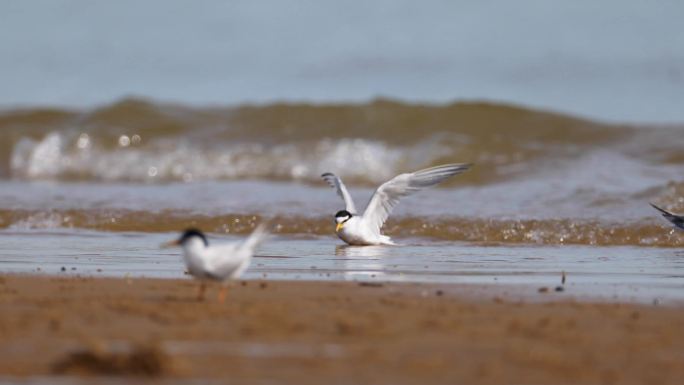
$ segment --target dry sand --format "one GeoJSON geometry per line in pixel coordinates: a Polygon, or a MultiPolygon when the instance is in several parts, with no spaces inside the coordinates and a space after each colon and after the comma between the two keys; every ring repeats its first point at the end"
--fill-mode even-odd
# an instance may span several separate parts
{"type": "Polygon", "coordinates": [[[554,293],[545,294],[550,301],[521,301],[479,292],[468,286],[400,284],[364,285],[348,282],[237,282],[224,304],[216,302],[215,287],[203,302],[195,299],[195,282],[188,280],[75,278],[19,276],[0,276],[0,377],[83,375],[128,375],[153,380],[198,378],[249,383],[286,382],[300,384],[406,383],[533,384],[619,383],[680,384],[684,376],[684,309],[672,307],[599,303],[576,303],[554,293]]]}

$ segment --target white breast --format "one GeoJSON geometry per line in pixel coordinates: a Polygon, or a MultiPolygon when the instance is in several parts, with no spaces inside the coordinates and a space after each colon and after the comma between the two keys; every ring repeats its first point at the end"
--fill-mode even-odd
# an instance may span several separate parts
{"type": "Polygon", "coordinates": [[[369,229],[363,221],[361,217],[357,217],[355,216],[348,220],[339,232],[337,232],[338,237],[350,245],[392,245],[394,244],[389,237],[379,234],[377,234],[369,229]]]}

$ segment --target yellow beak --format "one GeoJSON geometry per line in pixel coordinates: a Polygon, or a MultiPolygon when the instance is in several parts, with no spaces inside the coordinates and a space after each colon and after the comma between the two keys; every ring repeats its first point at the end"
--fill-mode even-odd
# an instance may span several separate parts
{"type": "Polygon", "coordinates": [[[343,227],[344,226],[344,222],[340,222],[342,223],[337,223],[336,228],[336,232],[339,232],[343,227]]]}

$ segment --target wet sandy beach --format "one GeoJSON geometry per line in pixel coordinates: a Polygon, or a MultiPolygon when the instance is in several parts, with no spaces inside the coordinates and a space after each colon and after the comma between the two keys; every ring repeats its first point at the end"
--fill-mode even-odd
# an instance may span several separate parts
{"type": "Polygon", "coordinates": [[[0,86],[0,385],[148,384],[535,384],[684,384],[684,232],[675,218],[684,214],[684,35],[681,20],[684,2],[605,1],[595,4],[525,0],[514,2],[223,1],[54,1],[0,3],[0,46],[3,50],[0,86]],[[182,248],[160,248],[194,228],[204,233],[202,255],[228,256],[221,244],[241,241],[263,223],[271,236],[258,249],[223,303],[217,302],[217,286],[200,302],[182,248]],[[348,246],[339,236],[337,213],[344,209],[375,223],[357,228],[391,237],[397,246],[348,246]],[[470,164],[469,170],[426,190],[439,176],[410,178],[411,173],[446,164],[470,164]],[[322,175],[330,173],[341,179],[331,187],[322,175]]]}
{"type": "Polygon", "coordinates": [[[684,309],[677,306],[579,302],[553,291],[531,295],[498,289],[493,286],[338,282],[246,281],[235,283],[225,304],[217,303],[214,289],[202,303],[195,300],[195,281],[184,279],[89,278],[5,275],[0,278],[0,382],[9,383],[26,379],[48,384],[58,378],[78,383],[88,376],[121,376],[121,383],[134,380],[183,383],[198,379],[250,383],[285,382],[303,384],[336,383],[468,383],[472,384],[523,383],[529,384],[622,383],[677,384],[684,374],[684,309]]]}

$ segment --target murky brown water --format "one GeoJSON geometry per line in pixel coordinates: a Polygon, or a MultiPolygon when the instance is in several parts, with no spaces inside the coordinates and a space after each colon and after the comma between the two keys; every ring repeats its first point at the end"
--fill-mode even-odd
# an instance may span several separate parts
{"type": "Polygon", "coordinates": [[[12,110],[0,115],[0,235],[3,239],[0,261],[2,271],[31,272],[91,274],[181,276],[183,269],[177,252],[161,251],[156,245],[187,226],[199,227],[216,236],[247,234],[259,221],[270,220],[278,237],[264,248],[248,275],[306,279],[371,279],[555,285],[562,270],[571,274],[581,293],[599,293],[650,300],[657,297],[679,298],[684,287],[681,249],[684,237],[647,204],[652,201],[674,211],[684,211],[683,128],[609,125],[550,113],[492,104],[412,105],[383,101],[357,105],[284,105],[203,109],[130,100],[92,110],[12,110]],[[360,206],[370,198],[374,186],[396,174],[446,162],[474,162],[476,167],[443,185],[402,200],[384,230],[405,248],[339,248],[341,242],[333,236],[332,214],[342,207],[339,198],[318,176],[327,170],[343,177],[360,206]]]}

